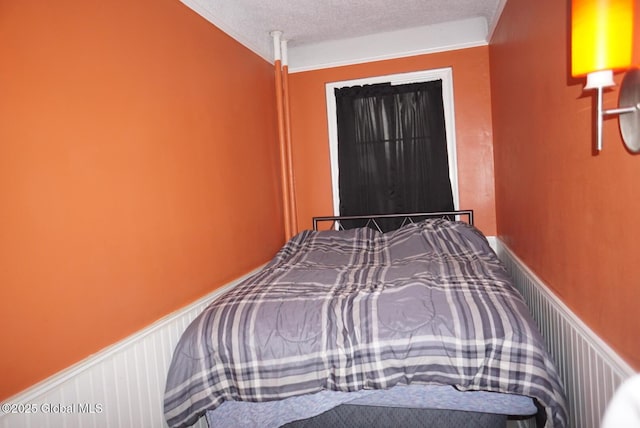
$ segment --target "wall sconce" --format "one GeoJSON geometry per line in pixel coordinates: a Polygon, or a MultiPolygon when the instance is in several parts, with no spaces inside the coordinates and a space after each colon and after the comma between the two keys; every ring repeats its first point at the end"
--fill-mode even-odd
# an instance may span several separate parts
{"type": "Polygon", "coordinates": [[[587,77],[585,89],[595,89],[597,93],[597,151],[602,150],[602,129],[604,116],[619,115],[620,128],[624,143],[631,152],[640,152],[640,69],[631,69],[634,11],[634,0],[572,0],[572,32],[571,36],[572,62],[572,77],[587,77]],[[613,72],[629,70],[623,79],[620,90],[619,105],[624,107],[607,110],[603,109],[603,91],[605,87],[615,86],[613,72]]]}

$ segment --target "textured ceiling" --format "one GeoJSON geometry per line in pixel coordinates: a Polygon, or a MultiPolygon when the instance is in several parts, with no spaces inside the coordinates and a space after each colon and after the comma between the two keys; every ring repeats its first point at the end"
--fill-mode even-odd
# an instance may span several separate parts
{"type": "Polygon", "coordinates": [[[266,59],[272,59],[272,40],[269,34],[272,30],[281,30],[290,47],[298,48],[332,40],[340,40],[363,36],[474,18],[485,18],[489,32],[498,18],[506,0],[266,0],[181,0],[187,5],[239,41],[266,59]]]}

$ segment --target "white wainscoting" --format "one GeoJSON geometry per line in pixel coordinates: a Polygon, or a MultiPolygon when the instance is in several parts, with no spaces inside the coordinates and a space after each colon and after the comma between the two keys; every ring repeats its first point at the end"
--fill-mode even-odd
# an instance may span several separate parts
{"type": "MultiPolygon", "coordinates": [[[[242,280],[242,277],[183,309],[162,319],[151,326],[17,395],[4,401],[3,405],[16,405],[11,410],[36,412],[31,414],[0,412],[0,428],[57,428],[116,427],[157,428],[166,426],[163,416],[162,405],[165,378],[172,353],[180,335],[192,320],[216,297],[242,280]]],[[[546,340],[551,354],[557,364],[568,395],[571,426],[579,428],[598,427],[606,405],[618,386],[635,372],[560,301],[499,239],[491,238],[490,242],[512,275],[516,286],[524,296],[546,340]]],[[[199,428],[208,427],[203,417],[195,426],[199,428]]]]}
{"type": "Polygon", "coordinates": [[[534,318],[539,326],[549,351],[556,363],[567,394],[571,428],[595,428],[599,427],[607,404],[620,384],[634,374],[634,370],[624,361],[582,321],[498,238],[495,242],[498,256],[510,272],[516,286],[524,297],[534,318]]]}
{"type": "MultiPolygon", "coordinates": [[[[215,298],[254,272],[251,272],[184,308],[167,316],[141,331],[34,386],[23,392],[2,402],[0,413],[0,428],[101,428],[105,427],[122,428],[158,428],[167,426],[163,414],[163,399],[166,377],[173,351],[182,333],[193,319],[215,298]]],[[[205,428],[209,425],[202,417],[194,427],[205,428]]]]}

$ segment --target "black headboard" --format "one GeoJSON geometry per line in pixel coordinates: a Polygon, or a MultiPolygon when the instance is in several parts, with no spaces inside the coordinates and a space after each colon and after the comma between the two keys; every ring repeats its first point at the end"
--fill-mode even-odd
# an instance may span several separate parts
{"type": "Polygon", "coordinates": [[[360,221],[365,226],[374,228],[382,232],[382,228],[379,224],[381,220],[390,219],[401,219],[400,226],[410,223],[413,223],[428,218],[446,217],[461,221],[465,218],[467,223],[473,225],[473,210],[456,210],[454,211],[430,212],[395,214],[364,215],[348,216],[327,216],[313,217],[313,230],[318,230],[319,223],[324,222],[329,222],[333,223],[330,227],[340,230],[345,228],[342,223],[344,221],[360,221]]]}

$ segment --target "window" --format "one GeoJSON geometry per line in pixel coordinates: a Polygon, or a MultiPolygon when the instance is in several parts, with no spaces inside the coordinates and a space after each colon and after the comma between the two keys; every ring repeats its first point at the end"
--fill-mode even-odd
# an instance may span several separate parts
{"type": "MultiPolygon", "coordinates": [[[[394,159],[406,149],[411,151],[417,147],[407,131],[403,141],[398,141],[397,135],[403,134],[403,130],[391,131],[384,126],[397,126],[400,120],[413,120],[411,116],[401,113],[406,118],[392,117],[407,106],[415,109],[415,101],[411,98],[406,98],[406,93],[415,98],[411,93],[417,88],[436,87],[442,98],[441,108],[444,114],[446,140],[447,144],[446,152],[441,159],[448,171],[453,199],[454,208],[458,208],[457,171],[456,162],[451,69],[442,69],[373,78],[331,83],[327,84],[327,98],[334,207],[334,214],[353,214],[348,212],[341,212],[339,184],[341,175],[339,171],[341,163],[338,154],[338,130],[337,111],[344,115],[344,101],[336,109],[336,98],[334,91],[349,96],[355,90],[356,101],[348,100],[350,106],[354,104],[356,109],[375,116],[369,119],[384,125],[373,139],[378,143],[369,144],[369,135],[362,136],[362,132],[369,133],[369,129],[362,129],[356,137],[354,130],[349,138],[362,144],[356,147],[362,162],[369,163],[374,172],[367,181],[373,180],[372,184],[388,194],[383,196],[383,203],[367,208],[375,213],[414,211],[411,206],[405,207],[391,200],[391,193],[404,191],[404,186],[410,187],[410,183],[405,183],[406,177],[400,177],[398,184],[388,185],[389,176],[397,177],[397,161],[392,161],[395,165],[387,165],[389,171],[385,172],[379,171],[381,166],[379,159],[372,162],[372,156],[386,158],[393,152],[394,159]],[[371,101],[368,97],[369,89],[393,94],[387,100],[371,101]],[[365,96],[357,95],[363,92],[360,87],[364,87],[365,96]],[[419,85],[418,82],[432,82],[428,84],[419,85]],[[394,107],[390,104],[401,104],[394,107]]],[[[344,118],[339,128],[344,140],[344,118]]],[[[341,176],[353,174],[350,167],[341,176]]],[[[344,142],[340,149],[344,157],[344,142]]],[[[343,158],[342,162],[343,170],[345,162],[343,158]]],[[[357,112],[352,114],[363,116],[357,112]]],[[[343,201],[342,206],[348,205],[343,201]]]]}

